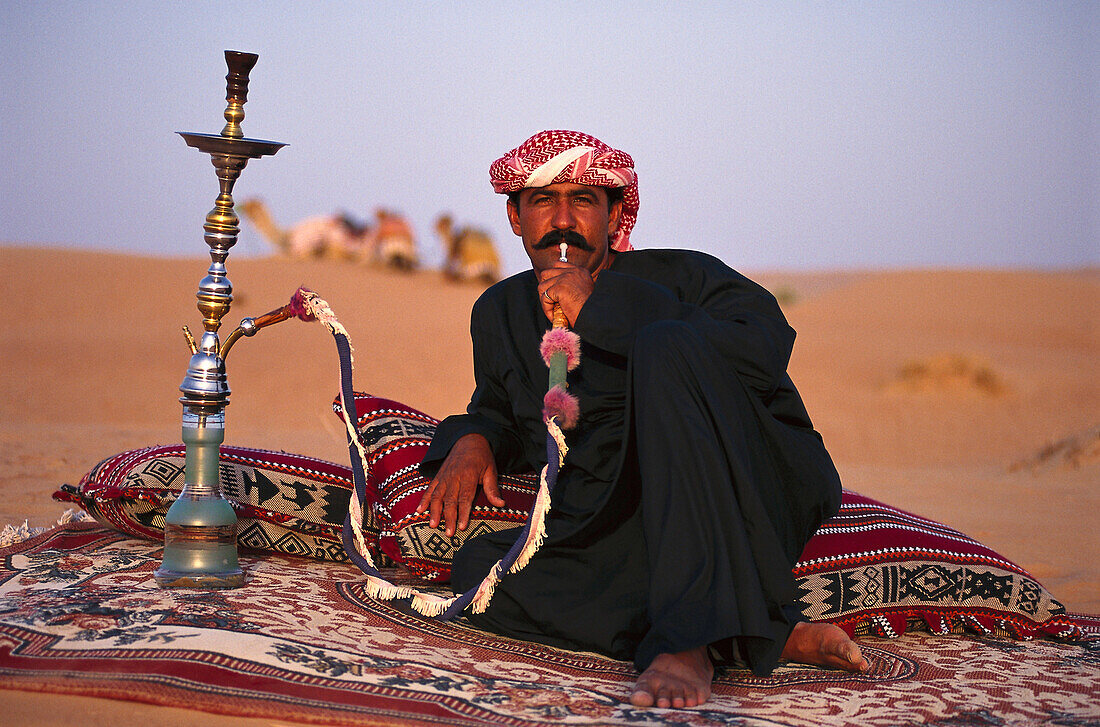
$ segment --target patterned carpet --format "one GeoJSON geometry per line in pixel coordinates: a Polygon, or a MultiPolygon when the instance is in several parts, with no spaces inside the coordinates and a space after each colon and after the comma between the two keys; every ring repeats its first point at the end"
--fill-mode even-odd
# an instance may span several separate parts
{"type": "Polygon", "coordinates": [[[631,665],[594,655],[567,652],[500,638],[462,625],[434,623],[365,598],[355,566],[276,555],[241,555],[249,583],[236,591],[160,591],[152,578],[162,551],[156,543],[135,540],[95,524],[69,524],[0,551],[0,687],[131,700],[236,715],[328,724],[475,725],[675,724],[680,725],[909,725],[1100,724],[1100,619],[1081,617],[1081,623],[1094,637],[1076,644],[977,637],[939,637],[912,631],[895,640],[869,638],[860,641],[873,666],[863,675],[785,666],[769,679],[756,679],[748,671],[724,670],[717,675],[713,700],[694,710],[640,710],[623,703],[636,676],[631,665]]]}

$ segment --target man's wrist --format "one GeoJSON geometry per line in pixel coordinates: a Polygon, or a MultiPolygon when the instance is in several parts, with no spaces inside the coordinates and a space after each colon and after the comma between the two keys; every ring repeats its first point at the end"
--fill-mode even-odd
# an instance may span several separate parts
{"type": "Polygon", "coordinates": [[[492,447],[487,437],[479,432],[469,432],[459,437],[452,446],[451,451],[452,451],[461,444],[466,447],[475,446],[480,447],[482,446],[492,454],[492,447]]]}

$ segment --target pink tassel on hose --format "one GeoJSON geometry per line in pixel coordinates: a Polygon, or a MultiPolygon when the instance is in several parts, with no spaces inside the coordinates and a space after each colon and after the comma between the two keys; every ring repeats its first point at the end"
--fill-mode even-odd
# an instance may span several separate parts
{"type": "Polygon", "coordinates": [[[564,387],[558,385],[548,390],[544,398],[543,418],[547,420],[556,417],[558,425],[563,430],[573,429],[579,420],[579,402],[577,398],[566,391],[564,387]]]}
{"type": "Polygon", "coordinates": [[[566,353],[566,361],[567,371],[572,371],[580,364],[580,339],[578,335],[567,328],[551,328],[544,336],[540,345],[540,352],[547,366],[549,366],[553,354],[560,351],[566,353]]]}
{"type": "Polygon", "coordinates": [[[315,317],[308,305],[306,299],[306,295],[313,295],[314,292],[304,287],[299,287],[288,305],[288,309],[291,314],[303,321],[307,322],[315,320],[315,317]]]}

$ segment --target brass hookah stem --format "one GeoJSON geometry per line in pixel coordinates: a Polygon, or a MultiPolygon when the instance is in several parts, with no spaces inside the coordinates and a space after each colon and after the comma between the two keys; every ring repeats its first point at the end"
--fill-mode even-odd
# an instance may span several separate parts
{"type": "Polygon", "coordinates": [[[554,328],[561,328],[568,327],[568,321],[560,305],[555,303],[553,310],[553,315],[552,324],[554,328]]]}
{"type": "Polygon", "coordinates": [[[247,317],[243,319],[238,327],[230,333],[221,346],[219,354],[224,361],[233,345],[242,337],[252,337],[261,329],[287,320],[295,316],[292,305],[288,304],[256,318],[247,317]]]}

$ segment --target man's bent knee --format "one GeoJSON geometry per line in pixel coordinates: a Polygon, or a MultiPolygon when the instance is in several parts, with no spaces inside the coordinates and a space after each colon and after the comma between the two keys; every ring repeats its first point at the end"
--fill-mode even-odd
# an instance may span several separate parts
{"type": "Polygon", "coordinates": [[[683,375],[691,370],[691,361],[696,358],[703,348],[710,346],[692,327],[682,321],[662,320],[643,326],[637,334],[631,356],[632,367],[636,375],[662,377],[683,375]]]}

